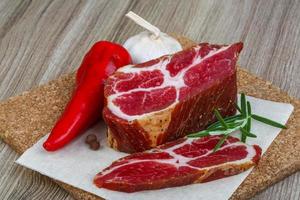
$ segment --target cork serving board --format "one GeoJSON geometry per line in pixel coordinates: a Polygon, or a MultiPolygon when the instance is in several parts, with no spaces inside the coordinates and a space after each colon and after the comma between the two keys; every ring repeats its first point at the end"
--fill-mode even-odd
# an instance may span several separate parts
{"type": "MultiPolygon", "coordinates": [[[[255,97],[274,101],[290,103],[294,105],[294,111],[287,122],[288,130],[283,130],[273,142],[256,167],[239,187],[232,196],[231,199],[248,199],[264,189],[300,169],[300,100],[293,98],[275,86],[268,82],[251,74],[238,66],[238,85],[239,91],[255,97]]],[[[55,122],[62,112],[71,95],[75,81],[75,72],[55,80],[17,96],[0,103],[0,137],[16,151],[21,154],[39,140],[43,136],[50,131],[55,122]]],[[[63,183],[55,181],[62,187],[72,195],[76,199],[90,199],[97,200],[102,199],[91,194],[63,183]]],[[[195,43],[186,38],[175,36],[185,48],[195,43]]]]}

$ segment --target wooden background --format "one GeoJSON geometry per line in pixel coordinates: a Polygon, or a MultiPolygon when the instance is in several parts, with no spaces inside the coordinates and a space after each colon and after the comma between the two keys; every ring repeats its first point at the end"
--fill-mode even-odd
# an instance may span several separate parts
{"type": "MultiPolygon", "coordinates": [[[[60,0],[0,0],[0,101],[24,91],[75,70],[78,66],[84,54],[95,41],[105,39],[123,42],[126,38],[142,30],[123,16],[131,10],[142,16],[166,32],[175,32],[187,36],[196,41],[205,41],[217,43],[229,43],[241,40],[246,44],[239,61],[240,65],[280,87],[291,95],[300,98],[300,0],[246,0],[242,1],[234,0],[183,0],[89,0],[85,1],[73,0],[64,1],[60,0]]],[[[0,199],[73,199],[68,194],[47,178],[13,163],[19,156],[0,140],[0,199]]],[[[256,196],[255,200],[294,199],[300,199],[300,171],[256,196]]]]}

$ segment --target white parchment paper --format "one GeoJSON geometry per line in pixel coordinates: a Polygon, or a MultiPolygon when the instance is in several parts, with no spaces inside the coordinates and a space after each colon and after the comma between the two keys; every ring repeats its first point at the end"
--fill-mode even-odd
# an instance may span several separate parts
{"type": "MultiPolygon", "coordinates": [[[[119,158],[128,154],[118,152],[110,148],[106,145],[105,130],[105,124],[99,123],[89,130],[83,135],[75,141],[66,147],[56,152],[51,153],[47,152],[42,148],[42,144],[46,138],[46,136],[41,139],[32,147],[25,152],[16,162],[21,165],[41,173],[52,178],[89,192],[104,198],[112,200],[131,200],[135,199],[140,200],[151,200],[155,199],[164,200],[172,200],[176,199],[187,200],[197,200],[201,199],[210,200],[221,200],[228,199],[252,170],[252,169],[238,175],[202,184],[195,184],[186,186],[157,190],[128,193],[118,192],[97,188],[92,182],[95,175],[114,161],[119,158]],[[84,142],[86,134],[96,133],[101,139],[101,149],[97,151],[91,151],[84,142]]],[[[251,97],[246,98],[251,102],[253,113],[261,115],[277,121],[281,123],[286,123],[293,109],[291,104],[280,103],[258,99],[251,97]]],[[[258,144],[262,149],[264,153],[271,143],[279,133],[280,129],[269,126],[253,120],[252,131],[259,137],[247,139],[249,144],[258,144]]]]}

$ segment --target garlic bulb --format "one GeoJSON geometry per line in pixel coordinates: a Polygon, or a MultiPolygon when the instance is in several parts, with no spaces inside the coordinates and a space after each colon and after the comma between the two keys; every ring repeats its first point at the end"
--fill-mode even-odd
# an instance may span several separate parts
{"type": "Polygon", "coordinates": [[[127,49],[131,56],[134,64],[141,63],[154,59],[167,54],[172,54],[183,49],[180,44],[177,40],[170,36],[165,33],[161,32],[158,28],[152,25],[148,22],[142,18],[130,11],[126,16],[130,18],[138,24],[148,30],[144,31],[136,35],[131,37],[125,42],[123,46],[127,49]]]}

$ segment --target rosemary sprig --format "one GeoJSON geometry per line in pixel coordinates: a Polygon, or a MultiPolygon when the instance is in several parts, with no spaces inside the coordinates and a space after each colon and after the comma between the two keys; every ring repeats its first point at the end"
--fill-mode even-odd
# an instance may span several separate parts
{"type": "Polygon", "coordinates": [[[199,132],[188,135],[187,137],[193,138],[202,137],[210,135],[223,135],[214,148],[213,152],[217,151],[223,144],[229,135],[233,132],[239,130],[241,133],[241,141],[245,143],[248,137],[256,138],[257,136],[255,134],[251,133],[251,129],[252,119],[274,127],[286,129],[286,126],[272,120],[252,113],[251,105],[249,101],[247,101],[244,93],[241,94],[240,103],[241,107],[235,105],[240,114],[224,118],[221,116],[220,112],[215,108],[214,113],[218,121],[214,123],[207,127],[207,129],[199,132]]]}

